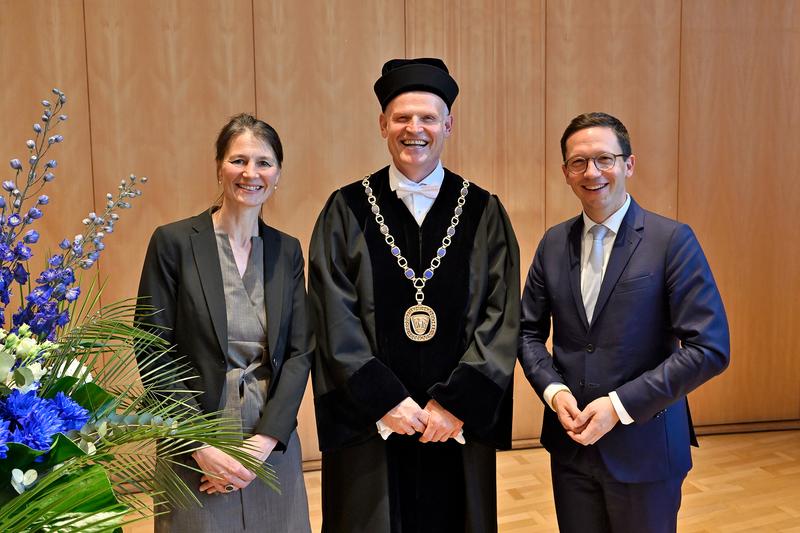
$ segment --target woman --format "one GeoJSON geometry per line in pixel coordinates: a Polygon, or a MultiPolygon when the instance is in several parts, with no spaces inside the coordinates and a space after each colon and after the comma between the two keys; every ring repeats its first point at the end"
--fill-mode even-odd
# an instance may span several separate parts
{"type": "Polygon", "coordinates": [[[270,489],[233,458],[214,447],[196,449],[188,463],[215,476],[206,476],[182,467],[176,471],[196,493],[204,508],[176,509],[156,519],[156,531],[187,532],[251,531],[310,532],[308,509],[302,472],[300,443],[295,431],[297,413],[309,375],[313,342],[306,319],[303,255],[298,240],[269,227],[258,217],[263,205],[278,185],[283,155],[280,139],[271,126],[245,113],[233,117],[221,130],[216,143],[217,178],[222,191],[218,205],[194,217],[157,228],[150,241],[139,287],[139,296],[159,311],[146,321],[166,328],[161,334],[174,348],[165,358],[166,363],[179,356],[192,367],[192,376],[184,388],[203,392],[192,401],[204,412],[222,411],[241,420],[249,452],[262,461],[266,460],[278,473],[282,494],[270,489]]]}

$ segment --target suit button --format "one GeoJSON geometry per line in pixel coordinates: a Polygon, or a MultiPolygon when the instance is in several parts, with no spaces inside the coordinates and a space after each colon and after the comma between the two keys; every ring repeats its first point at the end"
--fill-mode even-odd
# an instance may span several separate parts
{"type": "Polygon", "coordinates": [[[273,357],[272,359],[273,365],[277,367],[278,363],[278,361],[276,357],[273,357]]]}
{"type": "Polygon", "coordinates": [[[593,344],[588,344],[587,346],[586,344],[585,350],[590,353],[594,352],[595,348],[593,344]]]}

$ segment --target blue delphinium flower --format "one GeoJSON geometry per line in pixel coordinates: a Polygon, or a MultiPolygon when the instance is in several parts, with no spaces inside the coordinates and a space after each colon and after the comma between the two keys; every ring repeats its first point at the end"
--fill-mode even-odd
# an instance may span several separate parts
{"type": "Polygon", "coordinates": [[[61,419],[64,431],[75,430],[80,430],[89,419],[89,411],[80,406],[79,404],[67,396],[63,392],[59,392],[52,401],[58,411],[61,419]]]}
{"type": "Polygon", "coordinates": [[[18,283],[22,285],[27,283],[29,276],[27,271],[22,263],[17,263],[13,273],[14,277],[14,280],[18,283]]]}
{"type": "Polygon", "coordinates": [[[28,230],[25,234],[23,238],[24,242],[28,244],[35,244],[39,239],[39,234],[37,231],[33,230],[28,230]]]}
{"type": "Polygon", "coordinates": [[[30,247],[26,246],[23,241],[18,241],[14,249],[14,252],[17,258],[21,261],[27,261],[32,256],[32,252],[30,247]]]}
{"type": "Polygon", "coordinates": [[[29,294],[26,299],[32,304],[41,306],[45,304],[50,299],[53,289],[53,288],[47,285],[41,285],[33,289],[29,294]]]}

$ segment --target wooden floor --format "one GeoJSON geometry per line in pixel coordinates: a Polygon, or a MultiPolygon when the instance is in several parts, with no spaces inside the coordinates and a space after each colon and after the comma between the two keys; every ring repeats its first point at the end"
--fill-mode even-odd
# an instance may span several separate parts
{"type": "MultiPolygon", "coordinates": [[[[773,532],[800,533],[800,430],[700,437],[701,448],[693,450],[694,466],[683,486],[683,502],[679,517],[679,533],[773,532]]],[[[534,532],[538,533],[557,532],[551,488],[548,454],[542,448],[498,453],[498,500],[500,533],[534,532]]],[[[320,504],[320,472],[306,472],[306,477],[313,532],[318,533],[321,527],[320,504]]],[[[153,529],[148,523],[125,529],[127,533],[149,533],[153,529]]]]}

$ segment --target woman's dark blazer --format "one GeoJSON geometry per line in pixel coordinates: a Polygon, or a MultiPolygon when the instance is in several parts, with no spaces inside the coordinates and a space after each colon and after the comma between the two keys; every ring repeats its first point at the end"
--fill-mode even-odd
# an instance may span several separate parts
{"type": "MultiPolygon", "coordinates": [[[[159,359],[159,363],[174,367],[181,362],[189,363],[192,371],[190,379],[178,385],[180,388],[202,392],[195,398],[187,400],[206,413],[218,411],[226,373],[227,331],[226,307],[221,269],[211,214],[209,210],[196,216],[158,227],[151,238],[143,267],[138,293],[142,304],[151,305],[158,311],[151,316],[138,318],[143,322],[166,328],[158,333],[175,347],[159,359]]],[[[276,438],[280,442],[275,449],[284,450],[296,425],[297,412],[308,380],[314,344],[307,319],[304,262],[299,241],[266,225],[259,218],[259,234],[263,241],[265,298],[267,310],[269,352],[268,356],[271,373],[266,405],[254,432],[276,438]]]]}

